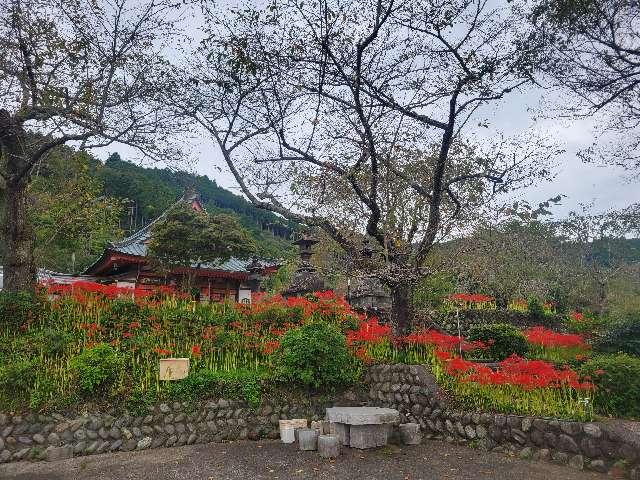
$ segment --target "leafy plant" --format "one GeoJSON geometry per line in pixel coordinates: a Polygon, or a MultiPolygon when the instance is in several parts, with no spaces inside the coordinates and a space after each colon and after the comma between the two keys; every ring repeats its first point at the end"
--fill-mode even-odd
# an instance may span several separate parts
{"type": "Polygon", "coordinates": [[[321,321],[317,321],[304,324],[296,329],[290,330],[283,336],[276,357],[276,366],[277,375],[280,379],[310,388],[333,388],[353,384],[356,380],[359,373],[355,359],[348,350],[345,338],[337,327],[321,321]]]}
{"type": "Polygon", "coordinates": [[[42,308],[42,302],[37,296],[27,292],[23,292],[12,293],[5,291],[0,291],[0,328],[15,328],[24,325],[32,319],[38,317],[42,308]]]}
{"type": "Polygon", "coordinates": [[[105,392],[119,380],[122,374],[124,365],[124,358],[108,344],[99,344],[95,346],[84,350],[70,361],[70,366],[72,371],[75,375],[76,382],[81,391],[85,394],[90,394],[100,392],[105,392]]]}
{"type": "Polygon", "coordinates": [[[186,378],[170,385],[170,396],[176,399],[188,400],[192,401],[202,397],[211,396],[217,396],[232,399],[244,399],[251,408],[257,408],[262,402],[262,392],[261,383],[264,379],[265,375],[255,371],[243,370],[221,371],[214,371],[203,369],[192,373],[186,378]]]}
{"type": "Polygon", "coordinates": [[[38,365],[36,360],[32,359],[18,359],[20,360],[10,361],[0,368],[0,388],[6,395],[14,395],[28,392],[35,380],[38,365]]]}
{"type": "Polygon", "coordinates": [[[515,353],[519,356],[524,356],[528,350],[528,345],[525,337],[517,328],[509,324],[497,323],[495,324],[476,325],[471,328],[467,340],[474,342],[482,342],[487,348],[474,351],[474,354],[479,354],[483,357],[495,360],[502,360],[515,353]]]}
{"type": "Polygon", "coordinates": [[[618,354],[614,355],[599,355],[586,362],[582,368],[582,374],[590,375],[597,388],[594,395],[595,408],[601,413],[621,417],[629,417],[640,418],[640,359],[626,354],[618,354]]]}
{"type": "Polygon", "coordinates": [[[528,300],[527,309],[530,317],[534,320],[538,320],[542,319],[545,315],[544,306],[537,297],[533,297],[528,300]]]}

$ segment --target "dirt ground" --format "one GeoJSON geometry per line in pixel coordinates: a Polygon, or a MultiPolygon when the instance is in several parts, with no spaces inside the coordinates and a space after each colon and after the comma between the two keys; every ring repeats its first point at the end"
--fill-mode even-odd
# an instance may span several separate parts
{"type": "Polygon", "coordinates": [[[300,452],[292,445],[285,445],[277,441],[245,442],[209,444],[123,453],[96,455],[55,462],[23,462],[0,465],[0,480],[222,480],[285,479],[422,480],[510,480],[604,480],[606,476],[591,472],[577,471],[547,463],[524,461],[498,453],[489,453],[437,441],[428,441],[418,446],[393,446],[364,451],[344,449],[342,455],[334,461],[321,459],[315,452],[300,452]]]}

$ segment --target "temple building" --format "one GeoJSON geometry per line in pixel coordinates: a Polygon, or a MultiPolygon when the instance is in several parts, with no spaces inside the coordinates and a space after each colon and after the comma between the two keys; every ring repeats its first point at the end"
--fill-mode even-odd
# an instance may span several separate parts
{"type": "MultiPolygon", "coordinates": [[[[140,230],[120,241],[108,244],[103,253],[84,273],[100,280],[114,282],[123,287],[150,288],[160,285],[178,286],[187,272],[185,268],[177,268],[167,273],[158,271],[147,256],[147,247],[153,227],[164,218],[166,212],[140,230]]],[[[232,258],[225,261],[203,264],[191,270],[194,288],[198,289],[200,301],[221,301],[227,299],[248,304],[251,300],[251,292],[259,291],[260,279],[264,276],[275,272],[280,266],[278,262],[268,261],[255,258],[251,259],[232,258]]],[[[181,203],[186,203],[197,212],[205,211],[197,194],[186,192],[170,209],[181,203]]]]}

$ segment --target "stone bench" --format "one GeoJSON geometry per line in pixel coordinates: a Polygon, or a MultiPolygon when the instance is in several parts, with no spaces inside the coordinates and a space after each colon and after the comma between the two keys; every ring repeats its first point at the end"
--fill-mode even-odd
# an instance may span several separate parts
{"type": "Polygon", "coordinates": [[[389,434],[393,424],[398,423],[400,419],[398,411],[394,409],[375,407],[335,407],[326,409],[326,419],[330,424],[330,433],[338,435],[342,444],[353,448],[364,449],[387,445],[389,434]]]}

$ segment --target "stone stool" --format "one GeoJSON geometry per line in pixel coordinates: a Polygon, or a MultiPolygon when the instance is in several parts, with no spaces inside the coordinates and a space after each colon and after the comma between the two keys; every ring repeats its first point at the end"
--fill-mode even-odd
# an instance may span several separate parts
{"type": "Polygon", "coordinates": [[[407,423],[399,425],[399,430],[402,443],[406,445],[417,445],[421,443],[422,437],[419,424],[415,423],[407,423]]]}
{"type": "Polygon", "coordinates": [[[318,440],[319,434],[316,429],[303,428],[305,429],[297,429],[299,449],[303,451],[312,451],[317,450],[318,440]]]}
{"type": "Polygon", "coordinates": [[[320,435],[318,438],[318,444],[317,442],[319,456],[323,458],[337,458],[340,454],[340,449],[341,445],[340,438],[336,435],[326,434],[328,435],[320,435]]]}

